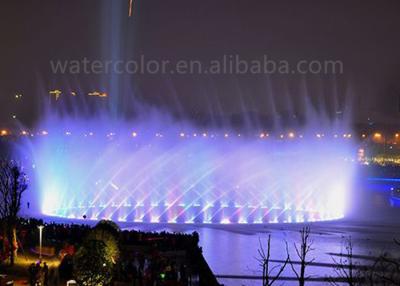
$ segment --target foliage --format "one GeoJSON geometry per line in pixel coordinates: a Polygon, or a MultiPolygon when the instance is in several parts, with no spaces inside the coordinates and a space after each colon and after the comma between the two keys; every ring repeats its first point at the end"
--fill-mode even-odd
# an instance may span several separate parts
{"type": "Polygon", "coordinates": [[[114,234],[107,228],[103,226],[101,227],[96,226],[93,230],[92,229],[88,235],[87,240],[93,240],[102,241],[105,245],[105,249],[106,255],[114,265],[117,261],[118,261],[120,252],[119,251],[118,241],[117,240],[114,234]]]}
{"type": "Polygon", "coordinates": [[[74,276],[81,285],[91,286],[92,285],[107,285],[112,281],[113,269],[120,255],[117,238],[119,230],[117,226],[105,221],[101,221],[90,231],[83,244],[74,257],[74,276]]]}
{"type": "Polygon", "coordinates": [[[79,284],[79,285],[90,286],[100,286],[109,285],[112,279],[113,265],[112,261],[107,255],[107,247],[105,243],[101,241],[97,240],[86,240],[75,255],[74,258],[74,275],[79,284]]]}
{"type": "Polygon", "coordinates": [[[27,178],[25,174],[19,164],[13,161],[3,159],[0,162],[0,196],[1,194],[0,203],[0,218],[8,220],[16,221],[20,210],[22,194],[24,193],[28,186],[27,183],[27,178]]]}
{"type": "Polygon", "coordinates": [[[119,226],[114,222],[110,220],[103,220],[105,219],[101,220],[96,224],[95,229],[99,229],[107,231],[113,235],[117,240],[119,235],[120,230],[119,226]]]}
{"type": "Polygon", "coordinates": [[[6,236],[10,246],[10,264],[13,265],[18,248],[16,234],[16,227],[21,204],[22,195],[26,190],[28,186],[27,183],[27,178],[20,165],[14,161],[3,159],[0,162],[0,217],[3,223],[6,236]]]}

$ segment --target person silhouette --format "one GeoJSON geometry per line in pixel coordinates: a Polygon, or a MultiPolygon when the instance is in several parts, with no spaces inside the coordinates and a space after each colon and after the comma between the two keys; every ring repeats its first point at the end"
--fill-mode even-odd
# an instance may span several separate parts
{"type": "Polygon", "coordinates": [[[44,286],[48,286],[49,269],[47,264],[48,263],[44,262],[43,269],[43,273],[44,277],[43,278],[43,282],[44,286]]]}

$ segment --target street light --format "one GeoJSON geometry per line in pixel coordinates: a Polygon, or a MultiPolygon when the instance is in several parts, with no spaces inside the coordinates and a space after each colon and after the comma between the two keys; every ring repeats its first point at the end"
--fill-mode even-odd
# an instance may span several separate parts
{"type": "Polygon", "coordinates": [[[39,259],[42,259],[42,235],[44,226],[43,225],[39,225],[41,226],[38,226],[39,232],[39,259]]]}

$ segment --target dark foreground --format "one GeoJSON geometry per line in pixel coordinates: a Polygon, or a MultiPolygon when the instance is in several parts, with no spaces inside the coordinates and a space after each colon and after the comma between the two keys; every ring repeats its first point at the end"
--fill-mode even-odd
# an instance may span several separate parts
{"type": "MultiPolygon", "coordinates": [[[[116,225],[110,232],[116,239],[116,244],[119,251],[111,272],[112,277],[111,284],[117,285],[219,285],[216,280],[202,255],[202,251],[198,244],[200,238],[196,232],[190,234],[180,233],[154,232],[146,232],[134,230],[119,230],[116,225]]],[[[84,224],[45,222],[43,220],[29,219],[21,221],[18,234],[19,240],[18,258],[15,266],[11,267],[7,265],[7,249],[3,254],[3,262],[1,266],[2,280],[2,285],[8,281],[14,281],[14,285],[66,285],[67,281],[78,280],[77,268],[81,267],[76,260],[80,250],[85,247],[88,240],[102,240],[107,244],[110,237],[103,234],[110,229],[99,224],[94,227],[84,224]],[[42,249],[38,245],[39,232],[37,228],[44,224],[42,249]],[[43,258],[39,257],[41,252],[43,258]]],[[[91,261],[95,256],[87,258],[88,263],[83,264],[95,273],[98,269],[89,267],[92,262],[94,266],[97,261],[91,261]]],[[[114,255],[114,252],[106,252],[105,255],[114,255]]],[[[108,261],[106,256],[104,261],[108,261]]]]}

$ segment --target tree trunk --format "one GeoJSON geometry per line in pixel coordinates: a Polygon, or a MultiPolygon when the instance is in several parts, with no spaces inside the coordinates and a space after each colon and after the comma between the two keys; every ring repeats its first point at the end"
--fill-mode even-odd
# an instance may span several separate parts
{"type": "Polygon", "coordinates": [[[3,254],[6,254],[8,250],[7,249],[7,243],[8,245],[7,237],[8,237],[7,233],[7,229],[6,224],[3,219],[1,226],[3,228],[1,228],[3,239],[2,244],[2,248],[3,254]]]}
{"type": "Polygon", "coordinates": [[[7,237],[9,252],[10,262],[10,266],[13,266],[15,261],[14,253],[14,249],[12,241],[12,231],[11,227],[8,226],[9,229],[7,229],[7,237]]]}
{"type": "Polygon", "coordinates": [[[17,257],[18,255],[18,248],[17,233],[16,226],[13,226],[12,231],[12,241],[14,252],[14,257],[17,257]]]}
{"type": "Polygon", "coordinates": [[[9,248],[10,262],[10,266],[13,266],[15,263],[15,258],[17,255],[18,246],[16,236],[16,227],[14,223],[10,223],[6,226],[7,228],[7,237],[9,248]]]}

